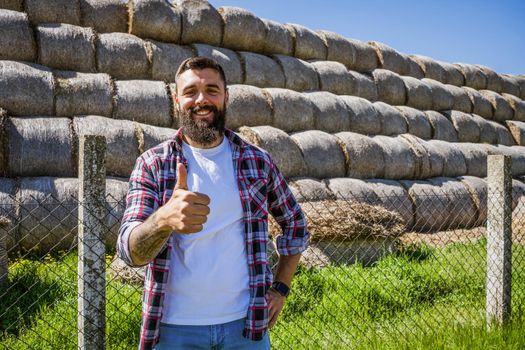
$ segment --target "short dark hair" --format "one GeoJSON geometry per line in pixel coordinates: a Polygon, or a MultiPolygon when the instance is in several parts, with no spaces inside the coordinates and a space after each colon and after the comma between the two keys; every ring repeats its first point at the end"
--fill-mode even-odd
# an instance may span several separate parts
{"type": "Polygon", "coordinates": [[[212,59],[207,57],[199,56],[195,56],[197,57],[192,57],[185,60],[181,63],[177,71],[175,77],[176,81],[180,75],[186,71],[191,69],[202,70],[208,68],[212,69],[218,72],[220,76],[224,83],[225,90],[227,85],[226,81],[226,77],[223,69],[219,63],[212,59]]]}

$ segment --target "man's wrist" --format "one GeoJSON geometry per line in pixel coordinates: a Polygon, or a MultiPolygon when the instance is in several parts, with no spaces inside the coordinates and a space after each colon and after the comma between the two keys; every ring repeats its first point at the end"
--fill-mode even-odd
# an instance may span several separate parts
{"type": "Polygon", "coordinates": [[[271,290],[272,289],[279,293],[281,296],[286,297],[289,295],[290,291],[290,287],[286,284],[282,282],[278,281],[274,281],[271,286],[271,290]]]}

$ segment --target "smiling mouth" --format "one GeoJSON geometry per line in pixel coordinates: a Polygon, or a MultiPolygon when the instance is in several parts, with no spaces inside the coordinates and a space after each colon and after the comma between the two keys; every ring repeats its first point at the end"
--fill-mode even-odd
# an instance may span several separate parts
{"type": "Polygon", "coordinates": [[[192,109],[192,114],[201,117],[205,117],[214,112],[214,108],[213,108],[209,106],[198,106],[193,108],[192,109]]]}

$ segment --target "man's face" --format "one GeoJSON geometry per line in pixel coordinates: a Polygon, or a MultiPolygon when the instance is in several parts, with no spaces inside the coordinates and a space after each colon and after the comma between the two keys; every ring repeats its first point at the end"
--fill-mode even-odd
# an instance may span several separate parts
{"type": "Polygon", "coordinates": [[[177,79],[177,93],[175,97],[176,109],[183,131],[183,135],[196,143],[207,146],[215,144],[223,133],[225,125],[225,108],[228,97],[228,93],[218,72],[210,68],[206,68],[201,70],[188,70],[182,73],[177,79]]]}

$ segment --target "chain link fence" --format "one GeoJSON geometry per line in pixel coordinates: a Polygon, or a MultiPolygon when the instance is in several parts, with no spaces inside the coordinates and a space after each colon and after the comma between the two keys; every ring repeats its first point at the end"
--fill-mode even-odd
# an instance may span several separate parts
{"type": "MultiPolygon", "coordinates": [[[[486,191],[476,198],[472,192],[469,199],[457,191],[444,191],[441,185],[416,190],[411,186],[410,196],[402,198],[387,191],[370,196],[353,195],[344,197],[340,194],[329,200],[303,202],[302,207],[308,219],[311,235],[311,245],[304,254],[289,297],[277,324],[270,332],[273,349],[323,349],[382,348],[384,344],[411,344],[424,338],[440,338],[460,328],[484,329],[486,322],[486,300],[492,291],[486,289],[487,266],[487,206],[504,206],[501,202],[491,202],[493,197],[486,191]]],[[[78,209],[80,201],[72,195],[65,201],[53,195],[9,198],[0,203],[0,260],[7,269],[0,269],[0,349],[75,349],[78,344],[78,277],[78,230],[78,209]]],[[[128,268],[115,255],[115,241],[124,207],[124,199],[106,195],[105,214],[100,221],[107,252],[102,257],[106,266],[105,289],[105,339],[107,349],[135,349],[138,342],[140,323],[142,284],[144,270],[128,268]]],[[[525,307],[525,194],[515,191],[512,206],[512,319],[522,319],[525,307]]],[[[270,263],[278,262],[274,247],[269,244],[270,263]]],[[[272,220],[269,234],[274,238],[280,230],[272,220]]]]}

